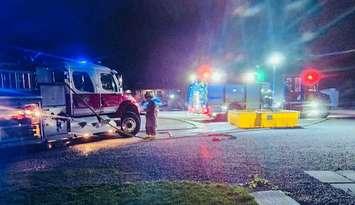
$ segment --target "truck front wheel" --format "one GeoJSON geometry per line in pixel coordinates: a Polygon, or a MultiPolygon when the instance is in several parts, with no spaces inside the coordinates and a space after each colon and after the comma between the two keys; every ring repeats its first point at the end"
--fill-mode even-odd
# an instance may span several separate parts
{"type": "Polygon", "coordinates": [[[121,119],[121,130],[124,132],[134,136],[139,132],[140,128],[141,121],[140,120],[140,116],[132,112],[126,112],[121,119]]]}

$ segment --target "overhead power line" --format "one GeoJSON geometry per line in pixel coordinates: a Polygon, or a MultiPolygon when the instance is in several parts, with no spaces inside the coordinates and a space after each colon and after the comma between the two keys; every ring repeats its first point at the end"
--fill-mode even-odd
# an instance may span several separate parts
{"type": "Polygon", "coordinates": [[[318,58],[331,56],[342,55],[351,53],[355,53],[355,49],[348,49],[350,50],[339,51],[326,53],[320,54],[313,54],[309,56],[312,57],[318,58]]]}

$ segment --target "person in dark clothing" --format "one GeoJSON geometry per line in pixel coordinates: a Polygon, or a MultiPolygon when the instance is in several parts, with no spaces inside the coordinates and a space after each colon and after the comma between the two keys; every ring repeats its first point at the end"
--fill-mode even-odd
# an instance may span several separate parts
{"type": "Polygon", "coordinates": [[[146,102],[145,103],[145,109],[144,109],[146,112],[146,131],[147,137],[151,138],[156,136],[157,122],[158,107],[156,103],[153,99],[153,96],[151,92],[147,92],[145,95],[146,102]]]}

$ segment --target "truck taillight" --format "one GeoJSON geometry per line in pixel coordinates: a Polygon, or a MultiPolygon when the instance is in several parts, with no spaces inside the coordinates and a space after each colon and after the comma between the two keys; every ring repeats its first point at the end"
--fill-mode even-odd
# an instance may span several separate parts
{"type": "Polygon", "coordinates": [[[194,107],[190,106],[188,107],[188,111],[194,113],[196,110],[194,107]]]}
{"type": "Polygon", "coordinates": [[[9,114],[10,119],[19,120],[27,119],[31,119],[33,121],[38,121],[41,116],[41,111],[38,105],[32,104],[28,105],[27,105],[22,108],[12,111],[10,115],[9,114]]]}
{"type": "Polygon", "coordinates": [[[33,133],[35,137],[39,137],[41,136],[40,125],[40,119],[42,115],[42,112],[38,104],[29,104],[24,106],[24,113],[26,118],[29,119],[30,119],[32,125],[33,131],[33,133]]]}
{"type": "Polygon", "coordinates": [[[41,116],[41,110],[37,104],[29,104],[24,107],[24,111],[25,117],[30,118],[33,120],[38,120],[41,116]]]}
{"type": "Polygon", "coordinates": [[[209,110],[208,107],[203,107],[202,110],[202,114],[208,114],[209,110]]]}
{"type": "Polygon", "coordinates": [[[25,116],[25,112],[22,110],[17,110],[19,111],[14,111],[10,116],[11,119],[18,120],[22,120],[26,118],[25,116]]]}

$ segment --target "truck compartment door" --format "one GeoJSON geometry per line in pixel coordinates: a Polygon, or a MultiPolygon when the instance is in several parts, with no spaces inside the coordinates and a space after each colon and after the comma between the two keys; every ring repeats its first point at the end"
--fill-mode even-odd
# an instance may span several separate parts
{"type": "Polygon", "coordinates": [[[51,140],[52,138],[56,138],[60,136],[68,134],[69,128],[69,122],[66,118],[66,104],[65,85],[41,85],[40,87],[42,98],[42,105],[43,117],[42,115],[43,123],[43,134],[47,140],[51,140]]]}

